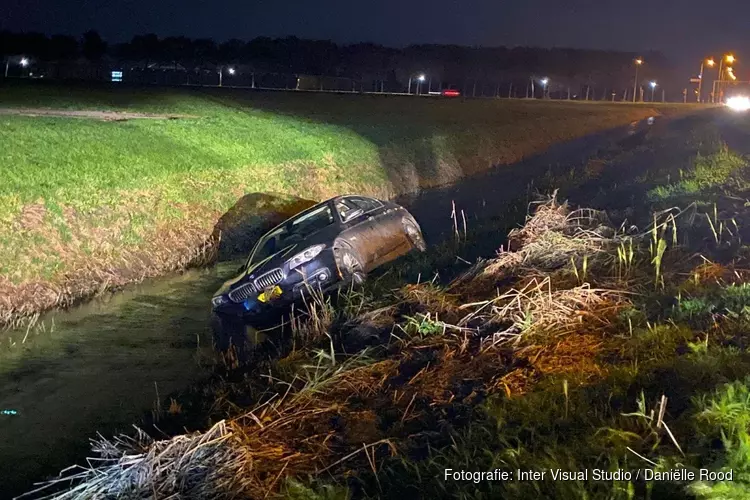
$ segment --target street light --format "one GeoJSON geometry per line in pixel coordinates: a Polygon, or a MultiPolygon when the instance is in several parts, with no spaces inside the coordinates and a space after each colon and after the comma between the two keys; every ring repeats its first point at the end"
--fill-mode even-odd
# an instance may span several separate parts
{"type": "Polygon", "coordinates": [[[702,102],[702,89],[704,73],[704,64],[712,68],[715,66],[715,62],[713,58],[709,58],[701,61],[701,67],[700,72],[698,78],[699,78],[698,93],[698,103],[702,102]]]}
{"type": "Polygon", "coordinates": [[[652,97],[651,102],[654,102],[654,95],[655,89],[657,86],[658,85],[657,82],[653,81],[651,81],[649,85],[650,85],[652,92],[652,97]]]}
{"type": "MultiPolygon", "coordinates": [[[[223,84],[223,77],[224,67],[219,65],[218,69],[219,81],[220,88],[223,84]]],[[[229,67],[228,69],[227,67],[227,72],[231,75],[235,75],[235,69],[231,67],[229,67]]]]}
{"type": "Polygon", "coordinates": [[[638,72],[639,68],[643,63],[643,59],[641,58],[636,58],[634,61],[636,70],[635,75],[634,87],[633,94],[633,103],[637,102],[636,101],[636,96],[638,81],[638,72]]]}
{"type": "MultiPolygon", "coordinates": [[[[420,84],[425,81],[426,77],[423,73],[416,76],[416,79],[420,84]]],[[[414,76],[410,76],[409,78],[408,87],[407,93],[410,94],[411,92],[412,81],[415,77],[414,76]]],[[[414,95],[417,95],[419,91],[419,85],[418,85],[414,95]]]]}
{"type": "MultiPolygon", "coordinates": [[[[6,58],[6,65],[4,75],[5,79],[6,78],[8,77],[9,67],[11,61],[11,57],[6,58]]],[[[22,57],[19,61],[20,65],[25,68],[29,65],[29,61],[27,57],[22,57]]]]}
{"type": "Polygon", "coordinates": [[[542,98],[545,98],[547,93],[547,86],[549,82],[549,78],[546,77],[540,80],[540,82],[543,87],[543,94],[542,98]]]}

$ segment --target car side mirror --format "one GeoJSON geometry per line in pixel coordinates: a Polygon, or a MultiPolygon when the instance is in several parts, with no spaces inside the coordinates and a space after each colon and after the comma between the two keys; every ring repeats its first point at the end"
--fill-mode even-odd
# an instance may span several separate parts
{"type": "Polygon", "coordinates": [[[360,208],[361,209],[355,209],[349,212],[347,212],[344,218],[344,222],[348,222],[364,214],[364,210],[360,208]]]}

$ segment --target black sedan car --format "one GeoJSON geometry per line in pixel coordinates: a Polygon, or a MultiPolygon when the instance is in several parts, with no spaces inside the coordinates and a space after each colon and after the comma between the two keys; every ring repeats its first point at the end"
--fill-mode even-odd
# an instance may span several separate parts
{"type": "Polygon", "coordinates": [[[318,204],[294,216],[268,232],[257,242],[237,277],[225,283],[212,299],[215,316],[241,318],[251,325],[256,322],[264,324],[264,318],[271,317],[313,289],[325,292],[348,283],[361,283],[368,272],[415,249],[423,252],[426,247],[419,225],[407,210],[396,204],[362,196],[348,195],[336,197],[318,204]]]}

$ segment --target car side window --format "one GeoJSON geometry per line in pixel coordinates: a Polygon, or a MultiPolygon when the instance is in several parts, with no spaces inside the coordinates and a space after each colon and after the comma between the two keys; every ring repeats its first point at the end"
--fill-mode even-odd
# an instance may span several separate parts
{"type": "Polygon", "coordinates": [[[350,197],[346,200],[355,204],[359,208],[363,209],[365,213],[380,208],[382,205],[382,203],[376,200],[370,198],[360,197],[350,197]]]}
{"type": "Polygon", "coordinates": [[[342,221],[347,222],[350,217],[352,212],[360,208],[354,204],[350,199],[341,199],[336,201],[336,208],[342,221]]]}

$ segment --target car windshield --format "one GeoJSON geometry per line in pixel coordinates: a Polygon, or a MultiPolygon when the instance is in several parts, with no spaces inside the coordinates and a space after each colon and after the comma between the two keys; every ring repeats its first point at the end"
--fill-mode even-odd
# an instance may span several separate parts
{"type": "Polygon", "coordinates": [[[248,268],[301,241],[318,231],[328,226],[334,222],[333,214],[329,205],[325,204],[295,217],[263,236],[256,245],[247,263],[248,268]]]}

